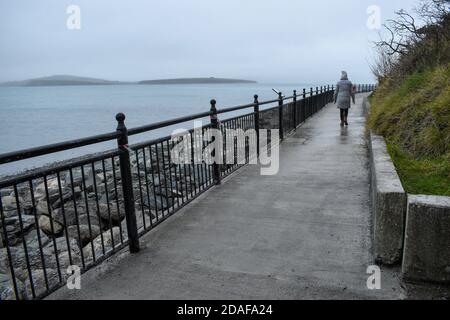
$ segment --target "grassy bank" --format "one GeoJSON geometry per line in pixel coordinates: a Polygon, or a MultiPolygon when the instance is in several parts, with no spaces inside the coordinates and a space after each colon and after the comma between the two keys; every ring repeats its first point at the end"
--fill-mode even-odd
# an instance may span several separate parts
{"type": "Polygon", "coordinates": [[[450,196],[450,64],[411,75],[401,83],[394,83],[388,80],[383,82],[372,99],[372,109],[368,121],[368,126],[378,134],[384,136],[387,142],[389,151],[405,188],[407,192],[417,194],[433,194],[450,196]]]}

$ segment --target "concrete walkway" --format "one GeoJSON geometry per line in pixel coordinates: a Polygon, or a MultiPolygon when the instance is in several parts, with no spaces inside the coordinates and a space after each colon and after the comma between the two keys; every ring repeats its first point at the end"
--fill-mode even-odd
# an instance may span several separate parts
{"type": "Polygon", "coordinates": [[[311,119],[283,142],[280,151],[280,172],[274,176],[260,176],[258,166],[246,166],[218,187],[211,190],[141,239],[144,248],[139,254],[112,261],[83,275],[81,291],[60,290],[50,297],[56,299],[370,299],[374,298],[393,299],[403,298],[405,294],[393,270],[382,272],[382,290],[368,290],[366,268],[373,264],[371,256],[371,234],[368,161],[364,138],[363,95],[357,95],[357,105],[351,108],[348,129],[339,127],[339,115],[335,106],[329,105],[311,119]]]}

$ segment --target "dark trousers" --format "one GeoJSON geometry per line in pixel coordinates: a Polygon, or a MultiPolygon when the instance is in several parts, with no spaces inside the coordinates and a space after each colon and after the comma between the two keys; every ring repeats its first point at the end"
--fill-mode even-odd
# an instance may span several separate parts
{"type": "Polygon", "coordinates": [[[349,109],[340,109],[340,117],[341,121],[344,121],[345,117],[349,116],[348,115],[349,109]]]}

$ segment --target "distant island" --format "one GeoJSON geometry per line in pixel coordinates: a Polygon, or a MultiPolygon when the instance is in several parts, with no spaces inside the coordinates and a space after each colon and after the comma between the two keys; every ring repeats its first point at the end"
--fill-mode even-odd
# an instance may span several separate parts
{"type": "Polygon", "coordinates": [[[139,84],[150,85],[163,85],[184,84],[227,84],[250,83],[258,83],[255,81],[250,80],[232,79],[218,78],[212,77],[207,78],[182,78],[172,79],[152,80],[140,81],[139,84]]]}
{"type": "Polygon", "coordinates": [[[25,80],[19,81],[5,82],[0,84],[2,86],[64,86],[87,85],[106,85],[129,84],[128,82],[112,81],[101,79],[74,76],[70,75],[52,75],[54,76],[43,77],[25,80]]]}
{"type": "Polygon", "coordinates": [[[149,80],[134,82],[129,82],[115,81],[93,78],[73,76],[71,75],[52,75],[54,76],[43,77],[19,81],[15,81],[0,83],[0,86],[18,86],[22,87],[47,86],[75,86],[98,85],[122,85],[131,84],[154,85],[163,85],[186,84],[223,84],[256,83],[256,81],[233,79],[217,78],[213,77],[205,78],[187,78],[171,79],[149,80]]]}

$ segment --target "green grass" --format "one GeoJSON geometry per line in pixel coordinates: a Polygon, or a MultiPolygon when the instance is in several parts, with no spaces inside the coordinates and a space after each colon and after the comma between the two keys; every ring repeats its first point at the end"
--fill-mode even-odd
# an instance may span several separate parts
{"type": "Polygon", "coordinates": [[[384,136],[388,144],[388,148],[406,191],[410,193],[421,194],[433,194],[450,196],[450,64],[410,76],[402,83],[392,83],[388,80],[381,84],[371,101],[372,109],[368,121],[368,127],[380,135],[384,136]]]}
{"type": "Polygon", "coordinates": [[[396,145],[388,143],[388,150],[392,158],[405,190],[409,193],[414,194],[439,195],[450,196],[450,162],[448,158],[444,157],[416,160],[409,154],[402,150],[396,145]]]}

